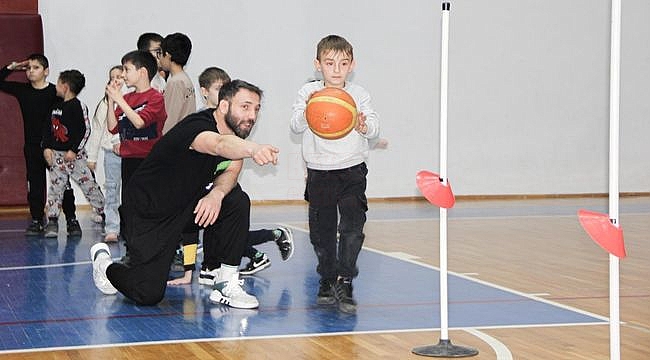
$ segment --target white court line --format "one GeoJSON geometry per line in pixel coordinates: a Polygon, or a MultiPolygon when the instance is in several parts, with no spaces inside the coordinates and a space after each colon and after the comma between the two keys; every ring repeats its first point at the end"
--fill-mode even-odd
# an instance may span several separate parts
{"type": "Polygon", "coordinates": [[[420,257],[406,253],[402,252],[390,252],[391,257],[395,257],[394,258],[406,260],[419,259],[420,257]]]}
{"type": "MultiPolygon", "coordinates": [[[[448,271],[449,274],[490,287],[494,288],[530,299],[536,301],[548,304],[584,315],[596,318],[605,322],[609,322],[608,318],[600,315],[569,306],[542,298],[538,297],[533,294],[528,294],[512,289],[468,276],[450,271],[448,271]]],[[[391,256],[392,252],[387,252],[375,249],[363,245],[363,249],[386,256],[394,258],[420,266],[432,269],[440,272],[440,268],[412,259],[418,257],[412,256],[404,258],[391,256]]],[[[296,226],[284,225],[286,226],[304,233],[308,233],[308,230],[296,226]]]]}
{"type": "MultiPolygon", "coordinates": [[[[557,215],[549,214],[511,215],[509,215],[477,216],[466,215],[449,213],[448,221],[461,220],[468,220],[472,219],[481,220],[500,220],[509,218],[513,219],[534,218],[574,218],[578,219],[577,214],[561,214],[557,215]]],[[[439,217],[414,217],[410,218],[379,219],[367,219],[367,222],[374,222],[378,223],[387,222],[406,222],[429,221],[438,221],[439,217]]],[[[622,215],[644,216],[648,215],[648,213],[622,213],[622,215]]]]}
{"type": "Polygon", "coordinates": [[[508,348],[501,342],[494,338],[480,331],[470,328],[464,330],[465,331],[481,339],[492,347],[496,354],[496,360],[513,360],[512,354],[508,348]]]}
{"type": "MultiPolygon", "coordinates": [[[[38,265],[26,266],[4,267],[0,267],[0,271],[5,271],[28,270],[35,269],[54,268],[70,266],[83,265],[91,264],[93,261],[88,260],[86,261],[72,262],[68,263],[50,264],[38,265]]],[[[118,260],[121,258],[113,258],[113,262],[118,260]]]]}
{"type": "MultiPolygon", "coordinates": [[[[209,338],[182,339],[139,342],[112,343],[102,344],[61,347],[46,347],[25,349],[3,350],[0,354],[37,352],[42,351],[79,350],[134,346],[163,345],[184,343],[207,342],[239,341],[278,339],[286,339],[310,337],[337,336],[375,334],[408,333],[409,332],[436,332],[441,330],[438,328],[420,328],[416,329],[401,329],[383,330],[361,331],[347,331],[341,332],[319,333],[292,334],[280,335],[251,336],[231,337],[209,338]]],[[[465,331],[471,333],[477,329],[492,329],[515,328],[521,328],[521,326],[486,326],[488,327],[466,328],[457,328],[451,327],[449,330],[465,331]]],[[[565,324],[555,324],[552,326],[585,326],[604,325],[601,323],[579,323],[574,324],[569,323],[565,324]]],[[[523,327],[549,327],[546,325],[531,325],[523,327]]],[[[496,359],[501,360],[501,358],[496,359]]]]}
{"type": "MultiPolygon", "coordinates": [[[[513,289],[508,288],[485,281],[461,274],[450,271],[448,271],[449,274],[490,287],[515,294],[532,300],[541,302],[592,317],[609,322],[608,318],[603,316],[565,305],[518,291],[513,289]]],[[[398,260],[406,261],[421,266],[440,271],[438,267],[433,266],[410,259],[400,259],[398,260]]],[[[390,253],[364,246],[363,249],[390,257],[391,257],[390,253]]]]}
{"type": "Polygon", "coordinates": [[[36,269],[53,268],[71,266],[90,264],[92,261],[83,261],[79,262],[66,263],[54,264],[36,265],[30,266],[26,266],[4,267],[0,267],[0,271],[4,271],[27,270],[36,269]]]}
{"type": "Polygon", "coordinates": [[[2,229],[4,230],[0,230],[0,233],[8,233],[21,232],[25,232],[25,229],[2,229]]]}
{"type": "MultiPolygon", "coordinates": [[[[0,351],[0,354],[17,353],[26,353],[39,351],[76,350],[117,347],[148,345],[159,345],[198,342],[227,341],[241,341],[263,339],[294,338],[320,336],[328,336],[395,333],[433,331],[439,331],[439,328],[429,328],[427,329],[413,329],[339,332],[329,333],[318,333],[260,336],[190,339],[124,343],[90,345],[63,347],[49,347],[0,351]]],[[[603,325],[603,323],[566,323],[564,324],[543,324],[492,326],[469,328],[448,328],[452,330],[463,330],[479,338],[491,346],[497,355],[497,360],[512,360],[512,355],[506,346],[494,338],[476,329],[484,329],[531,328],[543,327],[603,325]]],[[[531,294],[526,294],[487,282],[469,277],[475,273],[460,274],[449,272],[453,275],[491,287],[549,304],[606,321],[607,318],[571,307],[536,297],[531,294]]],[[[363,246],[366,250],[439,271],[437,267],[415,261],[418,257],[402,252],[385,252],[363,246]]],[[[61,267],[90,264],[91,261],[69,263],[0,268],[1,271],[61,267]]],[[[308,230],[299,227],[281,223],[276,224],[308,234],[308,230]]],[[[395,221],[404,221],[403,218],[395,221]]],[[[412,219],[416,220],[428,220],[426,219],[412,219]]]]}

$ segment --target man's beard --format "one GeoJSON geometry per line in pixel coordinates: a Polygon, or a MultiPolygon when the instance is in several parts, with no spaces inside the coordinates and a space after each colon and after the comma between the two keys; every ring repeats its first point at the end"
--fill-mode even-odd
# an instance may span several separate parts
{"type": "Polygon", "coordinates": [[[227,113],[225,115],[225,120],[230,129],[239,137],[243,139],[245,139],[249,136],[251,129],[252,131],[252,125],[249,131],[249,129],[243,129],[238,126],[238,122],[239,123],[243,121],[237,121],[240,119],[235,119],[232,114],[230,108],[229,108],[227,113]]]}

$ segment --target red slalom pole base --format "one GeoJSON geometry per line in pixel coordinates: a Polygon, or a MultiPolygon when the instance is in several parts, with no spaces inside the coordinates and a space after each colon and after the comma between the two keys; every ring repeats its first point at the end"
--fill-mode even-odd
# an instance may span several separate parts
{"type": "Polygon", "coordinates": [[[436,357],[456,358],[476,356],[479,352],[476,349],[468,347],[453,345],[450,340],[446,340],[440,339],[438,344],[416,347],[412,349],[412,353],[423,356],[436,357]]]}
{"type": "Polygon", "coordinates": [[[449,182],[445,184],[438,174],[425,170],[417,172],[416,179],[416,184],[423,196],[432,204],[442,208],[450,208],[454,206],[455,202],[455,198],[450,185],[449,182]]]}
{"type": "Polygon", "coordinates": [[[599,213],[582,209],[578,211],[578,216],[580,224],[590,237],[600,246],[608,252],[620,258],[624,258],[626,255],[623,236],[623,232],[622,228],[615,226],[611,221],[608,214],[599,213]]]}

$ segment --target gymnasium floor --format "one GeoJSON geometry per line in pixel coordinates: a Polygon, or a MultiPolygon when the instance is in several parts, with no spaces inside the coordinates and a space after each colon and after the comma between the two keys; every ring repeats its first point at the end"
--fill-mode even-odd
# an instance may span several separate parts
{"type": "MultiPolygon", "coordinates": [[[[428,258],[435,258],[437,239],[421,240],[422,234],[435,234],[438,210],[424,202],[370,204],[367,244],[359,257],[360,275],[355,281],[355,297],[359,303],[357,315],[343,315],[334,308],[315,305],[315,296],[318,286],[314,255],[305,228],[306,212],[303,206],[262,206],[253,207],[253,228],[272,227],[276,224],[288,225],[293,229],[296,248],[294,258],[282,263],[274,243],[259,246],[270,256],[273,266],[245,280],[245,287],[258,297],[261,307],[256,310],[235,309],[208,303],[209,289],[197,284],[168,288],[164,302],[154,307],[138,306],[120,296],[105,296],[94,288],[88,248],[101,238],[98,227],[90,221],[88,211],[79,211],[83,232],[81,239],[67,238],[63,230],[57,240],[23,236],[26,221],[10,217],[0,218],[0,241],[3,251],[0,264],[0,354],[58,349],[66,350],[134,344],[162,344],[180,342],[197,342],[243,338],[297,337],[328,334],[355,334],[436,330],[440,327],[439,272],[428,258]],[[398,228],[413,231],[412,239],[401,238],[393,232],[398,228]],[[410,244],[408,249],[390,248],[390,244],[410,244]],[[428,243],[427,248],[427,254],[422,253],[422,242],[428,243]]],[[[459,203],[450,213],[449,326],[453,329],[501,329],[539,327],[607,326],[607,313],[595,313],[591,308],[581,308],[561,299],[549,299],[548,294],[525,292],[479,279],[478,272],[454,273],[454,248],[459,239],[455,239],[453,221],[483,221],[493,219],[523,219],[529,217],[572,217],[580,207],[606,212],[606,199],[588,199],[585,204],[579,201],[475,202],[459,203]]],[[[622,203],[621,213],[649,215],[650,201],[629,201],[622,203]]],[[[584,235],[585,247],[597,253],[601,250],[584,235]]],[[[111,245],[114,257],[119,258],[123,249],[120,245],[111,245]]],[[[647,290],[647,278],[641,293],[647,290]]],[[[649,319],[640,319],[642,325],[649,319]]]]}

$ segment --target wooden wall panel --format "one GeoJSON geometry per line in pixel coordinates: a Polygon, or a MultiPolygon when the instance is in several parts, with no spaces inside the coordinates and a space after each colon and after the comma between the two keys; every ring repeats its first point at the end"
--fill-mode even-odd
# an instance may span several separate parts
{"type": "Polygon", "coordinates": [[[0,0],[0,14],[38,14],[38,0],[0,0]]]}
{"type": "MultiPolygon", "coordinates": [[[[0,205],[23,205],[27,204],[26,196],[27,188],[23,149],[24,138],[23,133],[23,121],[18,103],[13,96],[0,92],[0,122],[2,126],[0,133],[0,185],[0,205]]],[[[0,66],[4,66],[14,60],[24,59],[31,54],[43,52],[43,37],[42,22],[39,14],[12,14],[0,13],[0,66]]],[[[27,81],[24,72],[14,72],[6,79],[13,81],[27,81]]],[[[10,1],[0,0],[0,5],[6,4],[10,1]]],[[[20,1],[13,1],[17,3],[23,3],[20,1]]]]}

